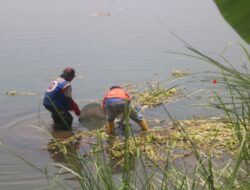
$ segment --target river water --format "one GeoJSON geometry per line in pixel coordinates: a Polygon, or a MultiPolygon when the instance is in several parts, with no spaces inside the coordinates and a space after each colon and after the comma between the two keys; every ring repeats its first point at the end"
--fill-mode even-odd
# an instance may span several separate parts
{"type": "MultiPolygon", "coordinates": [[[[56,171],[51,164],[55,161],[46,147],[52,138],[40,129],[50,128],[51,121],[49,114],[41,105],[42,96],[50,81],[49,79],[59,75],[64,67],[69,66],[74,67],[78,76],[72,83],[74,97],[81,107],[91,100],[100,99],[104,94],[106,89],[112,85],[120,85],[128,83],[142,83],[147,80],[171,78],[171,69],[179,69],[186,70],[190,73],[204,72],[212,69],[210,65],[202,63],[200,61],[167,52],[186,52],[184,44],[170,33],[170,29],[183,39],[200,50],[211,55],[223,51],[229,41],[236,41],[244,43],[231,27],[226,23],[211,0],[192,0],[188,1],[174,0],[128,0],[124,1],[112,0],[21,0],[0,0],[0,63],[1,67],[0,84],[0,140],[2,144],[0,148],[0,190],[31,189],[63,189],[57,184],[52,184],[46,180],[45,175],[35,169],[11,152],[12,151],[39,168],[43,169],[49,164],[48,170],[56,171]],[[5,95],[10,91],[33,93],[24,95],[12,96],[5,95]]],[[[177,106],[170,111],[176,116],[194,114],[177,106]]],[[[74,130],[81,130],[85,128],[79,126],[76,116],[74,122],[74,130]]],[[[227,54],[233,59],[238,59],[237,51],[233,51],[227,54]]]]}

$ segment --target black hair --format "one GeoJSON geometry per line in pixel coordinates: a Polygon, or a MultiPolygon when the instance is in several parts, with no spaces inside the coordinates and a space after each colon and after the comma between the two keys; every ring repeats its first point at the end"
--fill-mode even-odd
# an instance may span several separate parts
{"type": "Polygon", "coordinates": [[[62,78],[66,80],[66,78],[69,76],[67,75],[69,74],[63,73],[59,76],[62,78]]]}
{"type": "Polygon", "coordinates": [[[123,88],[120,86],[117,85],[110,87],[110,90],[117,88],[123,88]]]}
{"type": "Polygon", "coordinates": [[[66,81],[70,81],[75,77],[72,75],[67,73],[63,73],[59,76],[62,78],[66,80],[66,81]]]}

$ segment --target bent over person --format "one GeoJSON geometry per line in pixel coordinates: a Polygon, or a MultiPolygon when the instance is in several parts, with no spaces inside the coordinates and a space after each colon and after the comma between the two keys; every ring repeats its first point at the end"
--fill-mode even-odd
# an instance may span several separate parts
{"type": "Polygon", "coordinates": [[[44,107],[49,111],[51,112],[51,116],[54,122],[56,128],[64,130],[68,130],[71,129],[72,121],[73,123],[73,118],[69,111],[74,111],[77,116],[81,115],[80,114],[80,110],[76,102],[73,100],[72,95],[72,89],[71,84],[70,82],[74,79],[75,75],[75,71],[74,69],[70,67],[66,67],[63,71],[59,78],[52,82],[47,89],[44,96],[43,103],[44,107]]]}
{"type": "Polygon", "coordinates": [[[130,106],[131,98],[130,96],[122,87],[118,86],[112,86],[108,91],[105,96],[104,96],[102,105],[104,110],[107,114],[107,122],[106,126],[108,134],[114,134],[114,121],[117,116],[121,114],[125,115],[126,104],[128,104],[129,112],[129,117],[134,121],[140,126],[142,131],[147,131],[148,129],[148,125],[145,119],[141,116],[130,106]]]}

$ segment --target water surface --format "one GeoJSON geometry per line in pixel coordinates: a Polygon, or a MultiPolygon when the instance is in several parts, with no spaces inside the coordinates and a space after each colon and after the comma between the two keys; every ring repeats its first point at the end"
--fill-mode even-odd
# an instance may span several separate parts
{"type": "MultiPolygon", "coordinates": [[[[49,115],[41,104],[42,96],[49,82],[48,78],[55,77],[59,75],[64,67],[71,66],[75,68],[78,75],[83,78],[73,80],[73,95],[81,108],[90,100],[100,99],[104,94],[106,89],[112,85],[131,83],[141,83],[146,80],[170,78],[172,69],[180,69],[187,70],[191,73],[201,72],[213,69],[211,66],[190,58],[166,53],[168,51],[181,52],[186,51],[182,43],[169,32],[169,28],[195,47],[211,55],[223,51],[229,41],[243,41],[224,20],[211,0],[174,1],[168,0],[125,1],[107,0],[103,1],[97,0],[77,0],[73,1],[63,0],[0,0],[0,7],[0,85],[0,118],[1,122],[0,129],[0,141],[17,153],[40,168],[45,168],[47,164],[54,162],[50,154],[45,148],[51,139],[47,134],[35,128],[39,126],[43,129],[50,128],[51,121],[49,115]],[[6,92],[12,90],[35,93],[35,96],[6,96],[6,92]]],[[[51,187],[44,175],[1,146],[0,151],[0,190],[25,189],[62,189],[58,184],[51,187]]],[[[181,103],[175,107],[169,109],[175,117],[197,113],[183,108],[186,106],[181,103]]],[[[240,59],[237,51],[229,51],[228,55],[235,60],[240,59]]],[[[78,121],[75,116],[74,125],[75,130],[85,130],[78,126],[78,121]]],[[[49,166],[53,173],[55,167],[49,166]]]]}

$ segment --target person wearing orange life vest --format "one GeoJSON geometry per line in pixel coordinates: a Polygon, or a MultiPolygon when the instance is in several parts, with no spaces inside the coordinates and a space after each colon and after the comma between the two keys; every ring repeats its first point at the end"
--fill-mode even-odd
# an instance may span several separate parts
{"type": "Polygon", "coordinates": [[[74,79],[75,75],[75,71],[74,69],[70,67],[66,67],[63,71],[59,78],[52,82],[47,89],[44,96],[43,103],[44,107],[49,111],[51,112],[51,116],[54,122],[56,128],[63,130],[67,130],[71,129],[72,121],[73,123],[73,118],[69,111],[74,111],[77,116],[81,115],[80,114],[80,110],[76,102],[73,100],[72,95],[72,89],[71,84],[70,82],[74,79]]]}
{"type": "Polygon", "coordinates": [[[114,121],[117,116],[121,114],[125,115],[125,108],[127,103],[129,105],[128,106],[130,110],[130,118],[134,121],[140,126],[142,131],[147,131],[149,128],[147,123],[145,119],[140,115],[131,107],[130,106],[131,98],[130,96],[122,87],[118,86],[112,86],[105,95],[103,99],[102,104],[104,110],[107,114],[107,122],[106,126],[108,134],[114,134],[114,121]]]}

